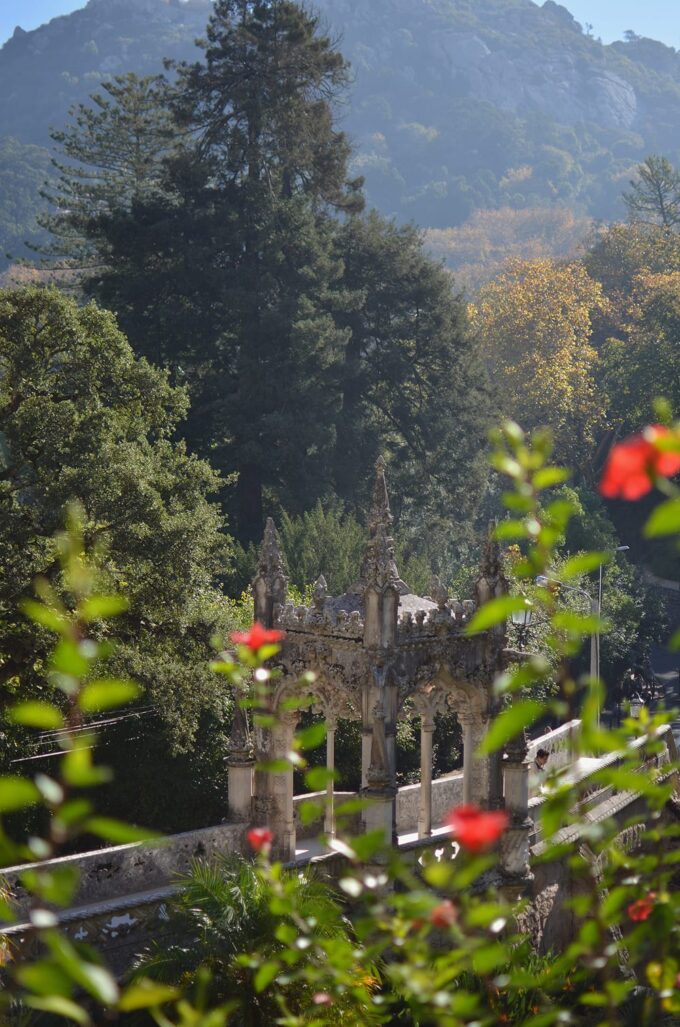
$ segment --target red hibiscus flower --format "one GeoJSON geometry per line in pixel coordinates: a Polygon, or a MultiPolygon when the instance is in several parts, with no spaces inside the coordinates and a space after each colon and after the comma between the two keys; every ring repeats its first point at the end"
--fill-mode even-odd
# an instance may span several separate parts
{"type": "Polygon", "coordinates": [[[498,839],[508,825],[509,819],[506,811],[484,811],[473,805],[463,805],[453,810],[449,815],[446,821],[450,828],[453,836],[465,850],[475,853],[483,851],[491,847],[498,839]]]}
{"type": "Polygon", "coordinates": [[[656,445],[657,441],[672,434],[669,428],[659,425],[647,427],[641,435],[633,436],[614,446],[609,455],[599,487],[600,494],[607,498],[619,498],[629,500],[637,500],[652,489],[654,477],[670,477],[680,472],[680,453],[660,450],[656,445]]]}
{"type": "Polygon", "coordinates": [[[627,907],[627,911],[630,919],[636,922],[646,921],[652,913],[654,906],[654,901],[656,897],[656,892],[650,892],[647,897],[638,899],[627,907]]]}
{"type": "Polygon", "coordinates": [[[435,927],[442,928],[446,928],[452,925],[457,919],[457,909],[450,900],[446,900],[438,905],[430,912],[429,919],[430,923],[435,927]]]}
{"type": "Polygon", "coordinates": [[[231,634],[231,640],[236,644],[245,645],[254,652],[258,651],[263,646],[280,642],[285,636],[285,632],[277,630],[265,629],[259,622],[255,622],[247,632],[235,632],[231,634]]]}
{"type": "Polygon", "coordinates": [[[254,828],[247,832],[248,843],[255,852],[264,852],[265,854],[270,850],[274,837],[272,832],[267,828],[254,828]]]}

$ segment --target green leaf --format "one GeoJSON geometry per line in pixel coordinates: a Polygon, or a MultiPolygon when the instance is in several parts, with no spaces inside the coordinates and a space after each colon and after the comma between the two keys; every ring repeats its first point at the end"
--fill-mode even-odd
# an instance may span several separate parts
{"type": "Polygon", "coordinates": [[[0,813],[13,812],[34,805],[40,801],[40,793],[34,783],[28,779],[16,776],[2,776],[0,780],[0,813]]]}
{"type": "Polygon", "coordinates": [[[515,703],[503,711],[492,723],[488,732],[483,739],[479,750],[482,755],[487,755],[498,750],[508,741],[516,736],[523,729],[532,724],[544,711],[543,703],[533,700],[524,700],[515,703]]]}
{"type": "Polygon", "coordinates": [[[680,532],[680,496],[667,500],[655,509],[645,524],[643,532],[646,538],[660,537],[680,532]]]}
{"type": "Polygon", "coordinates": [[[181,993],[179,989],[168,985],[158,983],[147,978],[142,978],[130,985],[123,993],[118,1005],[119,1010],[126,1012],[157,1006],[175,1000],[180,997],[181,993]]]}
{"type": "Polygon", "coordinates": [[[118,707],[139,697],[142,691],[139,685],[131,681],[115,679],[99,679],[86,684],[79,698],[79,706],[83,712],[91,713],[118,707]]]}
{"type": "Polygon", "coordinates": [[[672,651],[676,651],[680,650],[680,627],[674,633],[670,640],[668,644],[668,648],[672,651]]]}
{"type": "Polygon", "coordinates": [[[575,556],[567,560],[560,570],[560,578],[567,581],[577,578],[594,570],[598,570],[600,566],[608,563],[611,559],[611,554],[604,552],[587,552],[575,556]]]}
{"type": "Polygon", "coordinates": [[[324,804],[311,800],[307,800],[298,805],[298,812],[302,825],[308,825],[322,818],[324,811],[324,804]]]}
{"type": "Polygon", "coordinates": [[[31,700],[13,706],[8,712],[8,718],[11,722],[44,730],[57,729],[63,727],[65,723],[64,717],[57,707],[47,702],[35,700],[31,700]]]}
{"type": "Polygon", "coordinates": [[[43,870],[30,869],[21,874],[21,879],[26,889],[46,902],[64,907],[69,905],[72,900],[79,882],[79,873],[76,867],[65,865],[43,870]]]}
{"type": "Polygon", "coordinates": [[[62,761],[61,767],[63,779],[67,784],[77,787],[91,787],[111,781],[112,773],[108,767],[93,767],[92,762],[91,751],[83,747],[78,747],[67,752],[62,761]]]}
{"type": "Polygon", "coordinates": [[[336,772],[325,767],[314,767],[307,771],[304,776],[306,786],[313,792],[325,790],[329,782],[335,780],[337,775],[336,772]]]}
{"type": "Polygon", "coordinates": [[[39,996],[56,996],[69,997],[73,989],[72,981],[60,968],[49,962],[42,960],[35,963],[19,966],[15,971],[15,976],[23,987],[39,996]]]}
{"type": "Polygon", "coordinates": [[[94,816],[85,821],[84,828],[100,837],[117,844],[123,844],[148,840],[159,837],[158,833],[148,829],[140,828],[112,818],[94,816]]]}
{"type": "Polygon", "coordinates": [[[102,966],[89,962],[81,957],[76,949],[66,937],[56,931],[52,930],[44,933],[43,938],[50,950],[56,963],[79,985],[87,991],[103,1005],[112,1005],[117,1003],[119,995],[118,985],[110,972],[102,966]]]}
{"type": "Polygon", "coordinates": [[[580,636],[588,636],[602,628],[601,620],[598,617],[582,615],[568,610],[562,610],[554,614],[552,621],[552,626],[557,630],[567,631],[568,633],[580,636]]]}
{"type": "Polygon", "coordinates": [[[256,769],[265,773],[279,774],[288,772],[293,769],[292,763],[286,759],[278,759],[276,760],[257,762],[256,769]]]}
{"type": "Polygon", "coordinates": [[[327,728],[325,722],[320,722],[309,726],[296,733],[295,740],[295,744],[297,748],[306,749],[314,749],[321,745],[325,740],[327,732],[327,728]]]}
{"type": "Polygon", "coordinates": [[[254,986],[257,993],[264,991],[274,980],[278,974],[280,969],[280,965],[278,961],[270,960],[261,965],[257,971],[254,978],[254,986]]]}
{"type": "Polygon", "coordinates": [[[508,953],[503,945],[499,943],[489,945],[486,945],[477,950],[472,957],[472,962],[475,972],[483,976],[500,966],[508,962],[508,953]]]}
{"type": "Polygon", "coordinates": [[[523,611],[530,605],[524,597],[518,596],[501,596],[486,603],[477,611],[470,622],[466,627],[465,632],[468,636],[479,633],[507,620],[513,612],[523,611]]]}
{"type": "Polygon", "coordinates": [[[80,605],[78,611],[82,619],[86,621],[102,620],[120,615],[128,609],[129,603],[125,597],[117,595],[109,596],[94,596],[87,599],[80,605]]]}
{"type": "Polygon", "coordinates": [[[19,605],[23,613],[32,621],[58,634],[62,634],[68,623],[65,617],[52,608],[34,600],[24,599],[19,605]]]}
{"type": "Polygon", "coordinates": [[[526,538],[528,534],[527,527],[524,521],[508,519],[499,523],[494,530],[494,537],[498,540],[509,540],[522,539],[526,538]]]}
{"type": "Polygon", "coordinates": [[[87,1027],[91,1023],[89,1015],[82,1007],[72,1000],[63,996],[49,995],[44,997],[24,996],[23,1000],[30,1008],[54,1014],[87,1027]]]}
{"type": "Polygon", "coordinates": [[[83,651],[83,647],[70,639],[63,639],[58,644],[53,653],[50,662],[51,669],[65,675],[77,678],[85,676],[90,670],[92,658],[89,653],[83,651]]]}
{"type": "Polygon", "coordinates": [[[569,470],[557,467],[547,467],[539,470],[533,475],[533,484],[535,489],[540,490],[546,489],[565,482],[570,478],[571,474],[569,470]]]}

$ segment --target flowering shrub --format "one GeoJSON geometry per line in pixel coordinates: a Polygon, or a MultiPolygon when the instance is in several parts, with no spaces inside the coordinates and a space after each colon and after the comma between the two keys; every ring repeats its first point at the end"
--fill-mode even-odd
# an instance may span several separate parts
{"type": "MultiPolygon", "coordinates": [[[[141,966],[131,982],[121,987],[92,950],[59,934],[52,907],[71,903],[76,881],[58,870],[24,873],[23,885],[35,896],[23,938],[39,935],[44,950],[36,959],[25,939],[13,944],[1,999],[10,1018],[32,1012],[85,1026],[105,1022],[156,1023],[164,1027],[220,1027],[225,1024],[293,1027],[385,1023],[445,1027],[509,1023],[540,1027],[562,1024],[651,1025],[680,1014],[680,903],[676,896],[678,821],[673,777],[655,733],[669,715],[643,709],[638,720],[627,717],[619,731],[604,731],[600,724],[601,682],[590,678],[573,679],[570,666],[584,638],[601,626],[594,617],[561,607],[559,591],[538,585],[531,601],[550,626],[546,638],[558,670],[559,693],[540,702],[526,692],[547,674],[545,657],[528,649],[522,662],[499,675],[494,687],[502,708],[483,744],[485,754],[497,751],[547,713],[564,721],[578,712],[583,726],[573,755],[611,754],[584,783],[553,784],[541,802],[541,865],[560,862],[573,885],[559,915],[572,921],[572,939],[564,951],[535,954],[526,903],[492,886],[496,846],[509,822],[506,813],[464,806],[450,812],[448,824],[463,853],[451,861],[438,860],[436,847],[424,847],[416,864],[385,848],[379,835],[352,837],[341,829],[331,845],[345,862],[337,884],[352,924],[343,924],[336,896],[321,882],[298,878],[270,859],[273,837],[266,824],[247,835],[256,860],[234,867],[197,865],[200,889],[187,881],[176,912],[186,940],[172,965],[161,949],[158,962],[141,966]],[[596,791],[641,797],[624,820],[591,818],[588,805],[596,791]],[[312,891],[335,911],[327,922],[304,903],[312,891]],[[202,938],[201,959],[188,967],[189,939],[202,938]],[[256,910],[261,929],[256,938],[246,932],[256,910]],[[232,903],[243,898],[237,931],[232,903]]],[[[47,837],[14,844],[6,830],[0,831],[0,853],[7,864],[56,854],[64,840],[85,829],[114,842],[141,835],[98,817],[82,792],[106,776],[92,761],[93,738],[75,730],[92,710],[111,708],[137,694],[131,682],[111,682],[95,672],[102,646],[89,637],[90,625],[121,610],[117,599],[95,595],[76,523],[61,541],[65,580],[75,599],[69,604],[43,589],[40,603],[27,604],[27,614],[59,636],[49,673],[56,701],[18,705],[11,716],[38,728],[62,726],[64,753],[59,779],[1,779],[0,817],[40,802],[51,812],[47,837]]],[[[520,582],[549,581],[556,542],[563,535],[573,508],[549,493],[567,474],[550,463],[550,438],[539,434],[530,442],[515,424],[507,424],[494,435],[493,465],[511,481],[506,500],[512,516],[498,526],[498,537],[518,543],[513,569],[520,582]]],[[[680,429],[657,427],[614,448],[604,478],[606,494],[633,497],[658,485],[666,495],[646,526],[647,535],[680,534],[680,496],[671,479],[680,462],[680,429]]],[[[257,624],[233,637],[239,658],[219,661],[216,668],[238,687],[254,719],[271,724],[273,675],[266,661],[275,654],[282,635],[257,624]]],[[[478,610],[468,632],[487,631],[527,604],[521,596],[501,596],[478,610]]],[[[316,725],[297,734],[292,751],[270,774],[305,765],[305,751],[323,740],[316,725]]],[[[574,581],[606,561],[607,553],[577,555],[561,566],[561,581],[574,581]]],[[[13,910],[3,899],[0,915],[11,922],[13,910]]],[[[310,791],[324,786],[316,767],[310,791]]],[[[680,631],[670,643],[680,649],[680,631]]]]}

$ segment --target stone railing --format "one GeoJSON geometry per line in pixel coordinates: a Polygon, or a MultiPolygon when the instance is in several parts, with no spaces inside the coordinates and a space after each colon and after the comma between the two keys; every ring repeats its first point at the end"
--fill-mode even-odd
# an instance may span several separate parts
{"type": "MultiPolygon", "coordinates": [[[[216,853],[244,851],[246,825],[230,823],[175,835],[153,842],[142,842],[110,847],[33,864],[34,868],[64,866],[75,867],[79,873],[79,885],[72,904],[77,907],[119,900],[123,897],[153,891],[174,884],[177,875],[189,871],[193,859],[208,858],[216,853]]],[[[29,897],[19,880],[24,867],[11,867],[2,871],[2,876],[10,885],[20,918],[28,907],[29,897]]]]}
{"type": "Polygon", "coordinates": [[[530,764],[534,762],[538,750],[542,748],[550,754],[547,766],[548,770],[555,770],[559,771],[567,767],[572,762],[576,739],[580,736],[581,727],[581,720],[575,719],[529,742],[527,760],[530,764]]]}

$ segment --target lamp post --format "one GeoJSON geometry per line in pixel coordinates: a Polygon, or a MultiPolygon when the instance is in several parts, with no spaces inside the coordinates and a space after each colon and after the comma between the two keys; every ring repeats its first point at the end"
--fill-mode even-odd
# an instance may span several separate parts
{"type": "MultiPolygon", "coordinates": [[[[597,626],[591,633],[590,646],[590,677],[599,681],[600,671],[600,642],[599,621],[601,613],[602,597],[602,569],[603,565],[600,561],[598,570],[599,575],[597,599],[584,589],[568,585],[554,578],[551,579],[544,575],[536,576],[535,583],[541,587],[547,587],[552,580],[562,588],[579,594],[587,599],[590,607],[591,614],[596,618],[597,626]]],[[[614,548],[614,553],[628,551],[630,547],[625,545],[614,548]]],[[[600,710],[598,705],[597,717],[599,726],[600,716],[600,710]]]]}
{"type": "Polygon", "coordinates": [[[517,629],[519,651],[523,651],[527,641],[530,627],[532,620],[532,609],[527,605],[524,609],[517,611],[512,611],[511,618],[513,624],[517,629]]]}
{"type": "MultiPolygon", "coordinates": [[[[603,581],[603,563],[599,562],[598,575],[599,579],[598,586],[598,594],[597,613],[598,619],[601,615],[602,605],[603,581]]],[[[598,626],[596,634],[596,674],[599,680],[600,672],[600,635],[598,626]]],[[[630,547],[626,545],[615,547],[613,553],[625,552],[629,551],[630,547]]]]}
{"type": "MultiPolygon", "coordinates": [[[[586,598],[589,604],[591,614],[597,617],[599,613],[598,606],[598,600],[592,596],[584,589],[574,586],[567,585],[556,578],[549,578],[543,574],[535,578],[535,583],[540,587],[548,587],[551,582],[553,582],[566,590],[574,592],[586,598]]],[[[590,675],[593,679],[597,677],[598,666],[597,645],[597,635],[594,629],[591,633],[590,658],[590,675]]]]}

